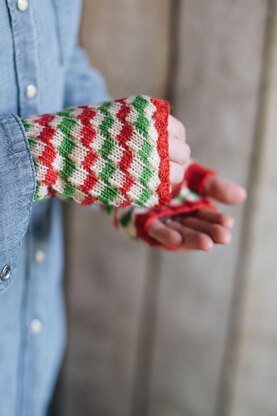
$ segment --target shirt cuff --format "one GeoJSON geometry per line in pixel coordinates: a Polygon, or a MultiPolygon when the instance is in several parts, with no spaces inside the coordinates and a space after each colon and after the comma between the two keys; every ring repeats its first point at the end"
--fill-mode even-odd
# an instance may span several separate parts
{"type": "Polygon", "coordinates": [[[35,189],[35,174],[34,167],[26,136],[21,121],[16,115],[11,114],[0,116],[0,292],[8,288],[14,279],[16,270],[19,253],[30,219],[35,189]]]}

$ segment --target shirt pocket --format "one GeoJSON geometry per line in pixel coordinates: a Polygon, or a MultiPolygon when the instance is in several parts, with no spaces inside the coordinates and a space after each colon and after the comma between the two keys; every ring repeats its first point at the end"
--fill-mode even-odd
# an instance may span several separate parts
{"type": "Polygon", "coordinates": [[[74,47],[77,42],[77,38],[79,29],[80,18],[81,12],[81,1],[77,0],[51,0],[52,2],[55,24],[58,47],[59,47],[59,58],[61,65],[66,64],[72,53],[74,47]]]}

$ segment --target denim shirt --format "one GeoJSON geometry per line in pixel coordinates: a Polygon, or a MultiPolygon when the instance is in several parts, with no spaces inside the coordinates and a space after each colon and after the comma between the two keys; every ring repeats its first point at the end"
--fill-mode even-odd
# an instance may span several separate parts
{"type": "Polygon", "coordinates": [[[24,131],[19,116],[53,112],[70,106],[100,102],[109,98],[103,79],[99,72],[90,66],[84,52],[77,44],[81,5],[79,0],[0,0],[0,293],[0,416],[40,416],[46,414],[65,344],[65,324],[62,283],[63,255],[60,204],[58,200],[53,199],[38,203],[33,203],[35,184],[34,168],[24,131]]]}

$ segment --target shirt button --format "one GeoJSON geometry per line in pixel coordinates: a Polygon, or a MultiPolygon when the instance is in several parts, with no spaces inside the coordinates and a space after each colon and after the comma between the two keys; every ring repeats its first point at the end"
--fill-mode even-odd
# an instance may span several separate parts
{"type": "Polygon", "coordinates": [[[30,324],[30,332],[35,335],[37,335],[41,333],[42,329],[42,322],[38,319],[33,319],[30,324]]]}
{"type": "Polygon", "coordinates": [[[41,249],[38,249],[35,254],[35,257],[34,258],[36,263],[40,264],[43,263],[43,262],[45,258],[45,251],[41,249]]]}
{"type": "Polygon", "coordinates": [[[17,7],[19,11],[23,11],[27,10],[27,9],[29,5],[28,0],[18,0],[17,3],[17,7]]]}
{"type": "Polygon", "coordinates": [[[11,272],[11,267],[9,265],[5,265],[2,269],[0,273],[0,278],[2,281],[6,281],[10,278],[11,272]]]}
{"type": "Polygon", "coordinates": [[[31,99],[35,97],[37,93],[37,87],[33,84],[29,84],[26,88],[26,94],[27,98],[31,99]]]}

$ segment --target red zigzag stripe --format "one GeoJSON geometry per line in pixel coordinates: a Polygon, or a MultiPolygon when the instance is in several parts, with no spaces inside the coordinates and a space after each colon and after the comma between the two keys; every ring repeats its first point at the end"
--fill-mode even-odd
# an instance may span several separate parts
{"type": "Polygon", "coordinates": [[[47,167],[47,174],[42,182],[50,187],[55,184],[58,177],[58,173],[54,169],[52,165],[54,161],[57,154],[57,151],[51,142],[57,130],[51,126],[50,127],[50,123],[55,117],[55,115],[46,114],[35,120],[37,124],[44,127],[38,136],[41,141],[46,144],[46,145],[42,153],[38,158],[42,163],[43,165],[47,167]]]}
{"type": "Polygon", "coordinates": [[[119,188],[120,192],[124,195],[124,202],[119,206],[122,208],[129,206],[131,202],[127,194],[135,182],[133,177],[128,170],[133,160],[133,155],[128,143],[132,136],[133,132],[133,127],[126,119],[128,115],[131,111],[130,105],[126,104],[126,100],[116,100],[120,103],[121,107],[116,115],[118,119],[122,124],[122,128],[120,132],[116,138],[121,145],[124,150],[122,157],[119,163],[119,169],[124,172],[125,178],[123,186],[119,188]]]}
{"type": "Polygon", "coordinates": [[[91,145],[96,136],[96,131],[92,125],[92,121],[97,113],[95,109],[84,106],[81,106],[83,112],[77,117],[83,126],[80,135],[80,139],[83,145],[87,150],[88,152],[85,158],[82,162],[82,166],[87,173],[87,176],[84,182],[80,187],[80,191],[84,192],[87,195],[82,202],[83,205],[90,205],[94,203],[98,199],[89,194],[98,181],[98,178],[95,174],[91,169],[91,168],[98,158],[98,154],[91,148],[91,145]]]}

